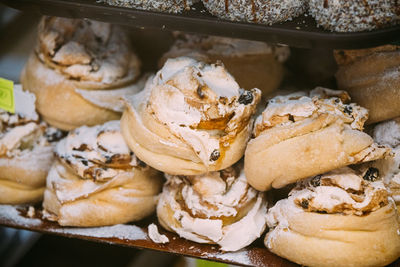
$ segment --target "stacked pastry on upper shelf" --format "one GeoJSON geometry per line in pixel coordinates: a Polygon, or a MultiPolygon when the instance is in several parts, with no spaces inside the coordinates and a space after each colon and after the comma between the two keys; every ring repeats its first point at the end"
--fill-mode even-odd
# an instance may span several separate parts
{"type": "Polygon", "coordinates": [[[37,44],[21,74],[21,81],[24,88],[35,94],[37,99],[36,108],[45,121],[54,126],[64,130],[70,130],[85,125],[90,126],[103,123],[109,120],[119,119],[122,111],[122,106],[118,104],[119,98],[124,95],[138,92],[137,88],[130,86],[138,77],[140,73],[140,62],[130,45],[127,34],[118,26],[100,22],[85,20],[50,17],[44,17],[39,24],[37,44]]]}

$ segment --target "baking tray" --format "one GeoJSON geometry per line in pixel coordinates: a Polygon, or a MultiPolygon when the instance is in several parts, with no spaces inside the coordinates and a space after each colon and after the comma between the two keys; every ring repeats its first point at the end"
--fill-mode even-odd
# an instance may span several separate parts
{"type": "MultiPolygon", "coordinates": [[[[282,258],[269,252],[264,246],[261,238],[257,240],[249,246],[237,252],[230,252],[224,253],[218,250],[218,246],[214,245],[200,244],[179,238],[176,234],[165,231],[158,225],[159,232],[166,235],[169,238],[170,242],[166,244],[157,244],[150,240],[147,234],[147,226],[152,223],[158,224],[155,216],[143,220],[134,224],[128,224],[102,227],[86,228],[61,227],[56,223],[42,219],[42,212],[38,205],[35,209],[35,215],[28,217],[29,206],[23,205],[11,206],[13,205],[0,205],[0,226],[10,227],[43,233],[103,243],[141,249],[147,249],[184,256],[199,258],[207,260],[242,266],[271,267],[289,267],[300,266],[282,258]]],[[[392,267],[400,266],[400,258],[389,266],[392,267]]]]}
{"type": "Polygon", "coordinates": [[[135,248],[148,249],[180,255],[198,258],[242,266],[275,267],[286,267],[299,266],[269,252],[263,245],[262,240],[258,240],[250,246],[237,252],[232,252],[224,253],[218,250],[218,246],[214,245],[200,244],[179,238],[176,234],[165,231],[158,225],[158,228],[161,234],[165,234],[169,238],[170,242],[166,244],[159,244],[155,243],[148,238],[147,232],[147,228],[150,223],[156,223],[156,218],[154,216],[134,224],[129,224],[103,227],[87,228],[83,228],[61,227],[56,223],[43,220],[40,208],[36,207],[34,217],[28,217],[28,206],[22,206],[0,205],[0,225],[15,228],[29,230],[46,234],[52,234],[61,236],[117,245],[135,248]]]}
{"type": "Polygon", "coordinates": [[[256,24],[233,22],[219,19],[209,14],[200,3],[195,4],[192,9],[181,14],[173,14],[138,10],[124,7],[115,7],[92,0],[0,0],[0,2],[17,9],[48,15],[76,18],[86,18],[142,28],[158,28],[170,31],[174,30],[215,35],[286,44],[292,46],[304,48],[311,48],[320,47],[342,49],[353,49],[371,47],[400,41],[400,25],[371,31],[352,33],[333,33],[317,27],[312,17],[303,15],[290,21],[269,26],[256,24]]]}

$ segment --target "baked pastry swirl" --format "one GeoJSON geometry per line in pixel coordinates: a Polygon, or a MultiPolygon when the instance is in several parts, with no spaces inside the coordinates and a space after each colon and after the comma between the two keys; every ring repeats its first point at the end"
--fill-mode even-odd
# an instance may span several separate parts
{"type": "Polygon", "coordinates": [[[169,231],[176,232],[180,237],[200,243],[220,244],[222,251],[236,251],[250,244],[262,234],[265,228],[265,214],[267,210],[267,203],[264,194],[256,191],[248,185],[240,163],[220,171],[197,176],[178,176],[166,175],[167,180],[157,206],[157,214],[160,224],[169,231]]]}
{"type": "Polygon", "coordinates": [[[399,72],[400,64],[400,46],[392,45],[385,45],[373,48],[357,50],[338,50],[334,53],[336,61],[339,66],[336,76],[337,83],[339,88],[348,91],[353,100],[369,110],[370,115],[367,123],[374,123],[394,118],[400,116],[400,105],[397,104],[400,102],[400,76],[399,72]]]}
{"type": "Polygon", "coordinates": [[[57,159],[50,171],[47,178],[47,185],[44,198],[43,206],[47,213],[48,219],[57,221],[60,225],[69,226],[97,226],[117,224],[141,219],[149,215],[155,210],[157,195],[161,189],[162,180],[158,172],[139,161],[127,146],[121,135],[118,121],[111,121],[102,125],[91,127],[82,126],[73,131],[64,139],[59,142],[56,148],[57,159]]]}
{"type": "Polygon", "coordinates": [[[368,117],[368,111],[354,103],[350,103],[350,98],[345,91],[337,91],[319,87],[313,90],[308,94],[300,92],[284,96],[278,96],[270,100],[266,108],[256,121],[253,133],[254,137],[248,144],[245,155],[245,168],[246,176],[250,184],[258,190],[264,191],[272,187],[279,188],[296,181],[302,179],[348,165],[375,160],[381,158],[391,150],[387,147],[378,146],[368,134],[362,132],[364,123],[368,117]]]}
{"type": "Polygon", "coordinates": [[[11,204],[34,203],[40,201],[43,197],[47,173],[53,161],[53,143],[62,138],[62,133],[42,122],[40,122],[39,117],[35,110],[35,96],[30,93],[22,91],[21,86],[16,84],[14,87],[15,107],[15,115],[0,109],[0,204],[11,204]]]}
{"type": "Polygon", "coordinates": [[[84,93],[89,90],[101,90],[100,95],[109,92],[108,97],[110,101],[114,101],[123,95],[137,92],[129,87],[139,75],[140,62],[131,48],[127,34],[117,26],[100,22],[85,20],[50,17],[44,17],[39,24],[37,45],[21,74],[21,80],[24,88],[34,93],[37,99],[37,108],[44,120],[60,129],[70,130],[83,125],[94,125],[103,123],[107,121],[120,118],[122,110],[99,104],[84,93]]]}
{"type": "Polygon", "coordinates": [[[265,245],[274,253],[302,265],[311,266],[384,266],[397,259],[400,255],[399,219],[394,203],[376,172],[368,169],[362,174],[346,167],[325,174],[316,176],[300,182],[290,193],[288,198],[279,201],[268,211],[267,220],[270,231],[265,238],[265,245]]]}
{"type": "Polygon", "coordinates": [[[362,1],[346,0],[310,0],[308,2],[310,15],[314,17],[318,25],[319,25],[328,30],[340,32],[353,32],[371,30],[382,27],[395,24],[399,22],[400,10],[398,0],[366,0],[362,1]]]}
{"type": "Polygon", "coordinates": [[[262,42],[213,36],[204,36],[198,35],[180,34],[170,50],[164,54],[160,61],[161,67],[168,58],[174,58],[182,56],[190,57],[205,62],[215,62],[220,59],[230,74],[233,75],[240,86],[245,89],[260,88],[264,97],[279,87],[284,74],[284,69],[283,64],[290,55],[290,51],[289,47],[281,45],[272,45],[262,42]]]}
{"type": "Polygon", "coordinates": [[[146,10],[155,11],[174,13],[179,13],[185,10],[189,10],[191,6],[200,0],[144,0],[146,1],[140,0],[101,0],[101,2],[104,2],[110,5],[118,6],[127,7],[146,10]]]}
{"type": "Polygon", "coordinates": [[[129,146],[139,158],[154,168],[170,174],[181,175],[195,175],[222,169],[232,165],[242,157],[252,128],[251,117],[254,113],[261,94],[258,89],[246,90],[241,89],[234,79],[221,64],[206,64],[187,57],[182,57],[174,59],[169,59],[158,73],[148,81],[143,92],[126,99],[126,107],[121,120],[121,127],[123,135],[129,146]]]}
{"type": "Polygon", "coordinates": [[[202,0],[204,5],[210,13],[220,18],[236,21],[242,21],[254,23],[272,24],[278,22],[284,22],[300,15],[306,11],[306,1],[302,0],[285,0],[281,1],[261,0],[202,0]]]}

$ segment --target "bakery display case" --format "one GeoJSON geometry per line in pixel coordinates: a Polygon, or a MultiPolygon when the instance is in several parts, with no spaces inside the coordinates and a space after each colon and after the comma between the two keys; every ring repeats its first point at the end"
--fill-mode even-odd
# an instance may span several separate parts
{"type": "MultiPolygon", "coordinates": [[[[142,67],[146,71],[153,71],[159,69],[159,58],[173,42],[174,38],[169,32],[175,31],[204,34],[266,42],[282,45],[287,45],[293,48],[293,54],[287,63],[290,67],[285,74],[286,80],[282,83],[288,88],[293,87],[293,81],[298,78],[293,76],[293,72],[300,70],[304,73],[303,80],[298,80],[298,87],[321,85],[335,85],[333,77],[336,67],[331,51],[335,49],[362,49],[387,44],[400,43],[400,25],[383,28],[371,31],[351,33],[334,33],[319,28],[310,16],[302,15],[290,21],[268,25],[261,25],[223,20],[210,15],[201,3],[197,3],[180,14],[174,14],[140,10],[126,7],[111,6],[96,0],[0,0],[0,3],[19,10],[27,14],[37,14],[34,20],[40,15],[74,18],[83,18],[121,25],[130,30],[136,51],[143,63],[142,67]],[[322,64],[325,70],[316,70],[310,66],[329,53],[331,53],[322,64]],[[302,60],[308,59],[311,54],[312,58],[307,66],[297,63],[302,60]],[[150,46],[148,44],[154,40],[154,35],[158,35],[157,41],[150,46]]],[[[125,247],[149,250],[241,266],[258,266],[262,267],[285,266],[297,266],[296,264],[274,254],[265,247],[263,235],[250,245],[238,251],[232,252],[222,252],[218,245],[197,243],[181,238],[176,234],[162,229],[155,214],[137,222],[88,228],[61,226],[56,222],[47,220],[41,205],[0,205],[0,225],[8,227],[75,239],[79,239],[125,247]],[[150,233],[149,224],[157,224],[159,233],[169,240],[165,243],[156,243],[150,233]]],[[[398,260],[389,266],[399,266],[400,260],[398,260]]],[[[28,49],[26,43],[21,49],[28,49]]],[[[10,75],[14,80],[19,79],[10,75]]]]}

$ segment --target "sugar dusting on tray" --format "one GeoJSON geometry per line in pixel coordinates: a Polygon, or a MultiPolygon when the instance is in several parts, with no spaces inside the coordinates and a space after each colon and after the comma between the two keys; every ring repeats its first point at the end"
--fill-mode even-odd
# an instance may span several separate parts
{"type": "Polygon", "coordinates": [[[128,225],[118,224],[120,225],[106,226],[102,227],[86,228],[63,228],[49,229],[50,232],[58,233],[75,235],[86,236],[101,238],[117,238],[127,240],[144,240],[148,239],[146,233],[142,229],[137,226],[133,225],[128,225]]]}
{"type": "Polygon", "coordinates": [[[253,264],[248,255],[248,251],[244,250],[238,250],[240,251],[226,253],[218,254],[209,254],[206,256],[211,257],[209,256],[214,257],[218,259],[226,261],[233,262],[245,265],[251,265],[253,264]]]}
{"type": "Polygon", "coordinates": [[[5,221],[11,222],[19,225],[27,227],[32,226],[37,226],[41,224],[41,220],[33,218],[29,218],[22,216],[18,210],[19,208],[23,208],[25,207],[21,206],[1,205],[0,206],[0,220],[5,221]]]}

